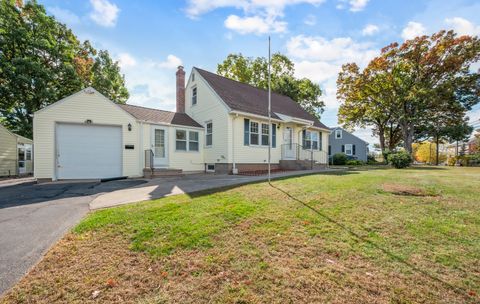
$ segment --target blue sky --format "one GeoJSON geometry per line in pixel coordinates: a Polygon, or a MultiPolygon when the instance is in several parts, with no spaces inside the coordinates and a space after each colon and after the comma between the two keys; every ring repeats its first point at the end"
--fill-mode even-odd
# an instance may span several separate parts
{"type": "MultiPolygon", "coordinates": [[[[281,52],[289,56],[295,63],[297,76],[310,78],[321,85],[327,106],[321,120],[329,126],[336,126],[338,103],[335,98],[335,80],[342,63],[355,62],[364,67],[382,48],[392,42],[400,42],[420,34],[429,34],[442,29],[453,29],[461,34],[480,35],[480,1],[468,0],[416,0],[234,0],[140,1],[106,0],[73,1],[68,0],[38,1],[47,8],[47,12],[69,26],[80,39],[91,41],[96,48],[106,49],[120,62],[131,96],[128,103],[174,111],[175,103],[175,69],[181,63],[188,70],[196,66],[215,72],[217,65],[230,53],[241,53],[248,56],[267,56],[267,36],[272,35],[272,52],[281,52]]],[[[372,143],[377,141],[370,136],[370,130],[356,130],[357,135],[372,143]]],[[[480,119],[480,105],[470,115],[472,120],[480,119]]]]}

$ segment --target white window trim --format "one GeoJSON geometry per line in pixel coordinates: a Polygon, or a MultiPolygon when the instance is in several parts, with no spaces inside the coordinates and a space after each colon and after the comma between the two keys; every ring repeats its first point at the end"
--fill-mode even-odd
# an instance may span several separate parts
{"type": "Polygon", "coordinates": [[[197,105],[198,103],[198,90],[196,85],[194,85],[191,89],[191,91],[192,95],[190,100],[191,104],[192,107],[197,105]],[[194,90],[196,91],[196,95],[194,96],[196,96],[195,101],[196,99],[195,105],[193,102],[194,90]]]}
{"type": "MultiPolygon", "coordinates": [[[[269,145],[262,145],[262,134],[263,136],[262,129],[262,125],[267,125],[268,127],[268,122],[263,122],[256,120],[251,120],[250,118],[249,129],[249,144],[248,146],[256,148],[268,148],[269,145]],[[252,134],[258,134],[258,144],[252,144],[251,141],[251,133],[252,135],[251,128],[251,124],[253,123],[257,123],[258,125],[258,132],[252,134]]],[[[269,138],[270,141],[270,134],[268,134],[269,138]]],[[[270,126],[269,129],[270,131],[270,126]]]]}
{"type": "Polygon", "coordinates": [[[303,149],[309,150],[320,150],[320,140],[321,132],[315,131],[306,130],[305,133],[305,143],[308,141],[306,140],[310,141],[310,148],[305,148],[303,149]],[[313,133],[317,134],[317,140],[315,141],[312,138],[312,134],[315,134],[313,133]],[[313,142],[316,142],[317,144],[317,148],[315,149],[313,147],[313,142]],[[309,134],[309,136],[306,135],[309,134]]]}
{"type": "Polygon", "coordinates": [[[215,171],[215,164],[207,163],[206,166],[206,172],[214,173],[215,171]],[[212,169],[208,169],[208,166],[213,166],[213,171],[212,169]]]}
{"type": "Polygon", "coordinates": [[[261,146],[261,123],[257,121],[250,120],[249,125],[249,145],[252,146],[256,147],[261,146]],[[252,134],[256,134],[258,137],[258,143],[256,144],[252,144],[252,134]],[[256,123],[257,125],[257,131],[256,133],[252,132],[252,123],[256,123]]]}
{"type": "Polygon", "coordinates": [[[343,137],[343,133],[341,129],[336,129],[335,132],[335,139],[342,139],[343,137]],[[340,134],[340,137],[337,137],[337,134],[340,134]]]}
{"type": "Polygon", "coordinates": [[[262,130],[258,130],[261,132],[260,137],[259,145],[266,147],[270,146],[269,145],[270,137],[270,128],[268,124],[269,123],[261,123],[260,125],[260,129],[262,130]],[[263,143],[263,136],[267,136],[268,137],[266,146],[263,143]],[[264,134],[263,132],[263,128],[264,124],[267,128],[267,134],[264,134]]]}
{"type": "Polygon", "coordinates": [[[175,128],[175,152],[184,152],[199,153],[200,151],[200,132],[197,130],[184,129],[180,128],[175,128]],[[177,131],[182,131],[186,132],[186,139],[184,140],[178,140],[181,141],[185,141],[186,143],[186,150],[178,150],[176,145],[177,139],[176,135],[177,131]],[[189,141],[190,143],[190,132],[194,132],[198,133],[198,141],[194,141],[194,142],[198,142],[198,150],[190,150],[189,141]]]}
{"type": "Polygon", "coordinates": [[[209,148],[212,147],[213,143],[213,124],[212,120],[210,120],[205,122],[205,147],[209,148]],[[210,134],[212,137],[212,144],[209,145],[207,144],[208,140],[207,142],[207,137],[209,134],[207,130],[208,130],[207,126],[209,125],[207,124],[212,124],[211,132],[210,134]]]}
{"type": "Polygon", "coordinates": [[[349,156],[352,156],[353,154],[353,145],[351,144],[345,144],[345,154],[349,156]],[[350,150],[350,153],[347,153],[348,150],[350,150]],[[350,147],[350,149],[347,148],[350,147]]]}

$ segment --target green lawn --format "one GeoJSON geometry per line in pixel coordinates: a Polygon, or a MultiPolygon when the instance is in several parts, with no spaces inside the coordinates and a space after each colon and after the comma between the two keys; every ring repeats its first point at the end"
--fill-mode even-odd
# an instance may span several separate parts
{"type": "Polygon", "coordinates": [[[365,169],[336,174],[313,175],[274,181],[271,187],[265,182],[219,191],[177,196],[93,212],[55,246],[46,256],[2,301],[8,302],[43,303],[57,302],[140,303],[462,303],[477,303],[480,299],[480,168],[447,168],[420,167],[401,170],[387,169],[365,169]]]}

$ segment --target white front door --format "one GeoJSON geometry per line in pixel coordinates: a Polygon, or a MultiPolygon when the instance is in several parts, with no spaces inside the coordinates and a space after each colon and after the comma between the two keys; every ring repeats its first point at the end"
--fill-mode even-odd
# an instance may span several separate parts
{"type": "Polygon", "coordinates": [[[284,154],[285,158],[295,158],[295,147],[293,143],[293,131],[292,127],[285,127],[284,134],[284,154]]]}
{"type": "Polygon", "coordinates": [[[164,167],[168,166],[168,138],[167,129],[163,127],[153,126],[152,129],[152,144],[151,144],[154,157],[154,167],[164,167]]]}

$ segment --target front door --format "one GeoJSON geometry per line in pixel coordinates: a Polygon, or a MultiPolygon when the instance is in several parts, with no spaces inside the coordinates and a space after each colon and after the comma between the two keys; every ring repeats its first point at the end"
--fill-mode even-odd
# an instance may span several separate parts
{"type": "Polygon", "coordinates": [[[154,167],[164,167],[168,166],[168,142],[167,129],[163,127],[158,127],[156,126],[152,128],[152,149],[154,156],[154,167]]]}
{"type": "Polygon", "coordinates": [[[292,127],[285,127],[284,138],[284,157],[288,159],[291,158],[291,159],[295,158],[295,148],[293,142],[293,131],[292,127]]]}

